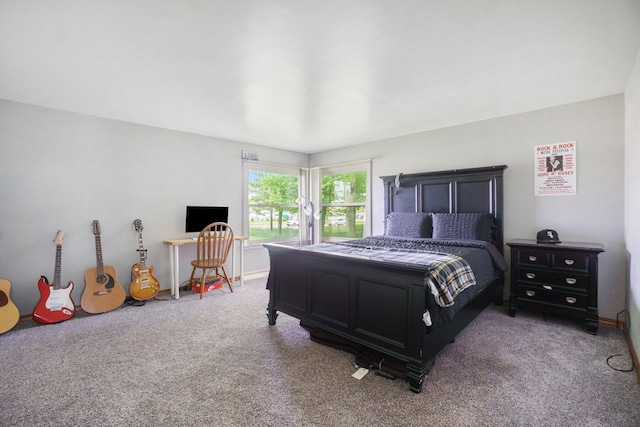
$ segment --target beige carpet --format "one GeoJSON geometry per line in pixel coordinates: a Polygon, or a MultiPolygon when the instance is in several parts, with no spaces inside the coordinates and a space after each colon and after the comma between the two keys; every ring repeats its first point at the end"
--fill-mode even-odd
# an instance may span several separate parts
{"type": "Polygon", "coordinates": [[[312,342],[297,320],[281,314],[275,326],[268,326],[266,312],[268,293],[264,288],[265,278],[249,281],[231,293],[224,289],[207,294],[201,302],[196,295],[187,293],[178,301],[164,297],[140,307],[126,305],[114,311],[98,315],[78,315],[65,323],[43,326],[27,321],[0,337],[0,426],[419,426],[640,426],[640,390],[635,372],[623,373],[610,368],[605,361],[610,355],[623,353],[610,362],[624,369],[631,364],[623,334],[613,326],[601,326],[598,336],[587,334],[579,323],[520,311],[515,319],[506,315],[501,307],[490,306],[441,353],[421,395],[411,393],[406,382],[386,379],[370,373],[361,380],[353,379],[352,355],[312,342]]]}

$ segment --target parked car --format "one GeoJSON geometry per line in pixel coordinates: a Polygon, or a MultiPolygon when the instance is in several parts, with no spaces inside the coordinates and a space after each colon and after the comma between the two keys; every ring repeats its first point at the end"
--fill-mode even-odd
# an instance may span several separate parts
{"type": "Polygon", "coordinates": [[[328,225],[332,226],[333,225],[346,225],[346,217],[337,217],[333,218],[330,218],[328,222],[328,225]]]}
{"type": "Polygon", "coordinates": [[[261,214],[251,213],[249,215],[250,221],[265,221],[269,218],[261,214]]]}
{"type": "Polygon", "coordinates": [[[298,227],[299,225],[299,220],[297,219],[291,219],[286,222],[287,226],[292,227],[298,227]]]}

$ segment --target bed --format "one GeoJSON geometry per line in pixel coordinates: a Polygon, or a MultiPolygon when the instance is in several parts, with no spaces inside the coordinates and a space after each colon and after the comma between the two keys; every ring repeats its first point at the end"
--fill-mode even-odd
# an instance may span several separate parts
{"type": "Polygon", "coordinates": [[[305,327],[318,329],[401,362],[410,390],[421,393],[424,380],[439,351],[450,342],[491,302],[501,303],[507,264],[503,256],[503,175],[506,165],[488,167],[388,176],[383,176],[385,225],[384,234],[350,241],[301,246],[265,244],[270,256],[270,271],[267,283],[270,297],[267,309],[268,323],[274,326],[279,312],[298,318],[305,327]]]}

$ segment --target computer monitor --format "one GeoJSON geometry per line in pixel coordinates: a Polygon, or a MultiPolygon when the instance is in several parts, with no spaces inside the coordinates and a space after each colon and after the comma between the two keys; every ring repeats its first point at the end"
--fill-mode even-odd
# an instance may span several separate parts
{"type": "Polygon", "coordinates": [[[216,222],[228,222],[228,207],[214,206],[187,206],[186,211],[185,232],[189,233],[202,231],[209,224],[216,222]]]}

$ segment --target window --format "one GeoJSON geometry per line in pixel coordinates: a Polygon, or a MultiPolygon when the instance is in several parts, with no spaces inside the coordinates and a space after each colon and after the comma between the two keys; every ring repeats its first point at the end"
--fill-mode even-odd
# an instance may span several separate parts
{"type": "Polygon", "coordinates": [[[321,182],[321,208],[319,222],[321,226],[321,241],[349,238],[360,238],[370,235],[370,224],[368,219],[370,162],[364,161],[349,164],[320,168],[321,182]]]}
{"type": "Polygon", "coordinates": [[[299,205],[296,201],[299,194],[302,170],[298,168],[265,164],[248,161],[244,161],[244,175],[246,180],[245,191],[245,198],[247,209],[245,213],[245,230],[248,230],[249,244],[257,244],[278,241],[300,241],[300,224],[299,205]]]}

